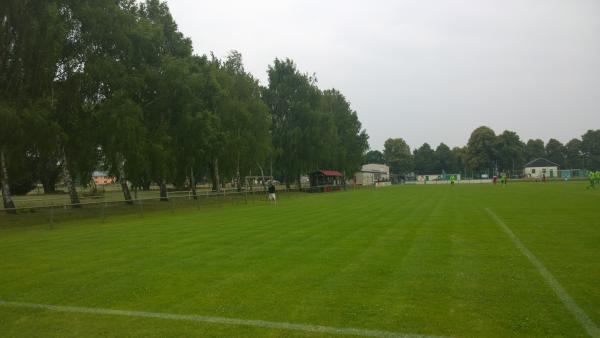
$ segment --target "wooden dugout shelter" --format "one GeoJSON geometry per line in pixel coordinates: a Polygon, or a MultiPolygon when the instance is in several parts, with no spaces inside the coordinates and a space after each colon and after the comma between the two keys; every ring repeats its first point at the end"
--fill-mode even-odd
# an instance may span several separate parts
{"type": "Polygon", "coordinates": [[[338,191],[342,189],[344,181],[344,176],[341,172],[334,170],[320,170],[313,172],[309,173],[310,189],[311,192],[325,192],[338,191]]]}

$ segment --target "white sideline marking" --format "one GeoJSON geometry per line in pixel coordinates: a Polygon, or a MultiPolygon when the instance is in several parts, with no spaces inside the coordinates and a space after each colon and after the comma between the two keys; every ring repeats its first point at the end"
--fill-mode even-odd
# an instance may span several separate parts
{"type": "Polygon", "coordinates": [[[10,307],[14,307],[49,310],[59,312],[82,313],[87,314],[110,315],[115,315],[131,317],[154,318],[172,320],[189,321],[231,325],[250,326],[262,328],[266,328],[290,330],[341,335],[349,335],[373,337],[416,338],[445,338],[441,336],[437,336],[414,334],[405,334],[396,332],[353,328],[341,328],[318,325],[300,324],[268,321],[206,316],[177,314],[154,312],[122,310],[71,306],[63,306],[20,302],[4,301],[0,300],[0,305],[10,307]]]}
{"type": "Polygon", "coordinates": [[[574,315],[577,320],[587,332],[591,336],[596,338],[600,336],[600,329],[578,305],[574,300],[565,290],[552,274],[534,254],[530,251],[527,248],[503,221],[492,211],[488,208],[485,208],[486,211],[503,230],[507,234],[523,255],[527,257],[532,264],[536,267],[539,272],[569,311],[574,315]]]}

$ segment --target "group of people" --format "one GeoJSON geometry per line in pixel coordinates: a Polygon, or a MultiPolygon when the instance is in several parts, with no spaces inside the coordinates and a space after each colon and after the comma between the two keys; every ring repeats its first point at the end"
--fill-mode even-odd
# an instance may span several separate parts
{"type": "Polygon", "coordinates": [[[506,173],[502,172],[498,177],[498,175],[494,175],[492,181],[495,186],[498,182],[498,180],[500,181],[501,185],[502,186],[506,186],[506,185],[508,181],[508,176],[506,173]]]}
{"type": "Polygon", "coordinates": [[[596,187],[599,183],[600,185],[600,171],[589,171],[588,174],[589,183],[590,185],[586,188],[591,189],[596,189],[596,187]]]}

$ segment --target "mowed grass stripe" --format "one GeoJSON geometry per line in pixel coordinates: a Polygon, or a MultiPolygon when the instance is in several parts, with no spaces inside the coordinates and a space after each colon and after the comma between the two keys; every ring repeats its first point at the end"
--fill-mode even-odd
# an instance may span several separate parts
{"type": "MultiPolygon", "coordinates": [[[[409,249],[415,233],[420,226],[420,222],[412,221],[415,215],[427,215],[421,211],[431,208],[425,201],[427,196],[418,196],[403,203],[386,203],[386,199],[380,194],[373,202],[381,204],[378,208],[378,215],[392,215],[396,217],[388,217],[385,222],[366,211],[361,218],[362,222],[357,223],[362,231],[352,233],[352,236],[345,236],[335,241],[319,253],[323,261],[335,260],[334,268],[322,271],[315,280],[319,282],[312,287],[312,292],[300,296],[300,301],[296,306],[296,313],[303,313],[308,309],[316,314],[318,308],[324,308],[333,311],[339,311],[341,307],[349,310],[343,320],[357,320],[355,312],[350,309],[354,307],[364,307],[365,304],[348,301],[347,293],[363,294],[362,301],[371,304],[376,295],[391,282],[385,278],[379,278],[381,274],[387,275],[389,270],[400,264],[403,256],[409,249]],[[400,252],[392,251],[389,246],[384,246],[396,232],[398,241],[394,245],[400,252]]],[[[382,319],[380,315],[375,315],[370,318],[359,318],[373,321],[372,325],[378,324],[382,319]]],[[[319,318],[315,315],[314,321],[319,318]]]]}
{"type": "MultiPolygon", "coordinates": [[[[285,220],[289,220],[296,215],[280,214],[280,212],[284,212],[279,205],[277,209],[272,211],[275,216],[270,221],[272,227],[268,231],[277,235],[258,242],[250,248],[246,250],[240,250],[230,257],[234,260],[239,260],[249,256],[255,260],[259,259],[260,265],[244,265],[239,272],[243,276],[247,270],[252,270],[249,279],[244,279],[244,283],[251,285],[255,282],[269,282],[270,279],[277,278],[281,278],[284,271],[297,271],[298,266],[294,265],[290,267],[290,260],[285,258],[294,257],[293,253],[296,249],[302,249],[306,243],[309,243],[322,235],[327,229],[328,225],[326,217],[322,215],[328,211],[327,207],[318,208],[319,211],[314,211],[295,220],[293,226],[286,224],[285,220]],[[270,267],[268,271],[261,272],[261,266],[266,266],[270,267]],[[265,248],[265,244],[270,244],[266,247],[265,248]]],[[[352,233],[360,231],[360,228],[354,227],[348,232],[344,232],[336,238],[340,240],[351,235],[352,233]]],[[[307,254],[312,256],[315,252],[308,252],[301,250],[302,259],[308,259],[307,254]]],[[[221,283],[233,282],[238,282],[231,278],[221,283]]],[[[324,245],[323,250],[328,248],[324,245]]]]}
{"type": "MultiPolygon", "coordinates": [[[[418,203],[402,213],[407,218],[389,219],[390,229],[383,236],[379,238],[377,244],[371,247],[371,255],[363,259],[361,263],[362,267],[355,272],[360,275],[366,276],[364,285],[369,285],[370,292],[363,298],[367,299],[363,306],[370,309],[371,316],[381,322],[382,327],[396,327],[400,326],[405,330],[417,329],[426,332],[440,332],[441,324],[434,319],[437,313],[444,312],[445,304],[441,301],[429,308],[429,322],[419,320],[422,325],[415,325],[415,319],[409,319],[417,314],[421,317],[419,306],[415,307],[413,301],[417,298],[422,305],[428,303],[427,293],[431,290],[429,280],[435,280],[439,276],[445,274],[446,266],[437,264],[443,262],[444,258],[439,256],[435,257],[430,256],[431,251],[428,247],[434,243],[441,243],[435,239],[441,228],[436,225],[432,226],[432,221],[436,218],[447,198],[447,191],[427,191],[423,190],[411,196],[418,203]],[[395,318],[380,315],[383,308],[396,314],[395,318]],[[429,270],[432,258],[437,268],[429,270]]],[[[389,215],[396,215],[392,211],[389,215]]]]}
{"type": "MultiPolygon", "coordinates": [[[[482,208],[488,204],[507,214],[507,222],[517,220],[514,230],[551,270],[591,316],[597,303],[593,252],[597,252],[592,240],[599,232],[587,201],[576,184],[553,185],[515,184],[500,190],[490,185],[426,186],[405,186],[327,194],[310,194],[281,200],[277,206],[261,203],[183,209],[130,216],[108,217],[106,223],[94,220],[57,224],[53,230],[44,225],[0,230],[0,298],[31,303],[186,315],[190,314],[281,323],[308,323],[329,327],[467,337],[552,336],[584,337],[586,333],[528,261],[482,208]],[[542,194],[553,197],[549,206],[558,217],[550,232],[533,221],[547,211],[542,204],[528,205],[542,194]],[[549,243],[562,243],[561,250],[578,252],[570,258],[590,254],[591,260],[561,260],[549,243]],[[566,278],[565,271],[584,271],[590,272],[566,278]],[[561,216],[553,205],[563,199],[560,210],[570,214],[561,216]],[[559,227],[560,220],[569,218],[569,229],[559,227]],[[543,240],[534,237],[542,231],[543,240]]],[[[117,336],[327,336],[323,333],[225,325],[188,321],[167,323],[149,318],[102,316],[7,307],[0,307],[0,332],[9,332],[11,336],[37,336],[53,327],[57,337],[78,331],[80,336],[100,335],[117,336]]]]}
{"type": "Polygon", "coordinates": [[[485,208],[486,211],[490,216],[503,230],[523,255],[533,264],[540,274],[556,294],[566,307],[582,326],[591,337],[600,337],[600,329],[578,305],[571,296],[567,293],[563,287],[547,268],[543,264],[520,240],[504,222],[489,208],[485,208]]]}

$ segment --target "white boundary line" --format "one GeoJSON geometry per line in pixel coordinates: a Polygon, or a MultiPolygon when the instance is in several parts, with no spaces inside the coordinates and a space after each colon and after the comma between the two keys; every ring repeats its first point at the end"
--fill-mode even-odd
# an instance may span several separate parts
{"type": "Polygon", "coordinates": [[[573,298],[569,295],[558,281],[536,256],[530,251],[527,248],[503,221],[489,208],[485,208],[485,210],[490,216],[504,231],[524,256],[526,256],[539,272],[547,283],[553,290],[565,306],[574,316],[581,325],[587,332],[591,336],[596,338],[600,336],[600,329],[578,305],[573,298]]]}
{"type": "Polygon", "coordinates": [[[341,328],[318,325],[299,324],[284,322],[278,322],[258,320],[253,320],[219,317],[152,312],[83,307],[51,305],[21,302],[4,301],[0,300],[0,306],[47,310],[58,312],[64,312],[85,314],[108,315],[113,315],[130,317],[151,318],[186,321],[201,322],[216,324],[247,326],[275,329],[292,330],[307,332],[332,334],[337,335],[350,335],[371,337],[418,338],[445,338],[441,336],[435,336],[415,334],[405,334],[396,332],[353,328],[341,328]]]}

